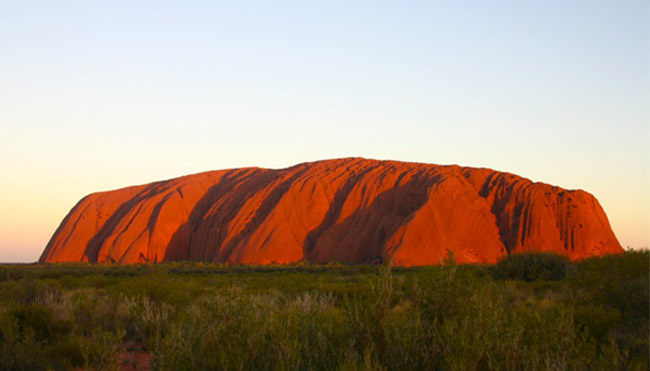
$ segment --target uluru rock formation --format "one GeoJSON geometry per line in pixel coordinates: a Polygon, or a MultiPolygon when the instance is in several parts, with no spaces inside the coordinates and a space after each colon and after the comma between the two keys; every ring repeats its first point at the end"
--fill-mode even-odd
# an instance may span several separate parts
{"type": "Polygon", "coordinates": [[[287,263],[302,261],[327,262],[377,263],[389,260],[398,265],[420,265],[437,264],[444,260],[449,249],[458,262],[493,263],[506,254],[525,251],[553,251],[575,259],[623,251],[612,230],[603,209],[592,195],[580,190],[570,190],[532,181],[512,174],[477,168],[347,158],[301,164],[281,170],[247,168],[200,173],[159,182],[88,195],[71,210],[52,237],[38,262],[102,262],[133,263],[184,260],[252,264],[287,263]]]}

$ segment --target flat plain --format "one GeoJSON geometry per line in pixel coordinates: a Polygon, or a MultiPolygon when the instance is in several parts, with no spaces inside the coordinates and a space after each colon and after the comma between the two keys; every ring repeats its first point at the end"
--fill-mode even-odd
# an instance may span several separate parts
{"type": "Polygon", "coordinates": [[[546,253],[514,254],[494,265],[456,264],[453,258],[438,266],[404,268],[385,265],[298,264],[273,266],[222,265],[193,262],[130,265],[90,264],[0,265],[0,370],[76,369],[259,370],[356,370],[361,369],[466,370],[471,369],[648,370],[649,251],[631,251],[573,262],[561,256],[546,253]]]}

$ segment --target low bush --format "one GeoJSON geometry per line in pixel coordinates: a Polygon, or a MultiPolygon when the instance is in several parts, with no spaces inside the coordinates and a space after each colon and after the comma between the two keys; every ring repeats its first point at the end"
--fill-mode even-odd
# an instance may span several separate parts
{"type": "Polygon", "coordinates": [[[490,272],[495,279],[523,280],[529,282],[535,281],[560,280],[564,278],[574,265],[565,256],[552,253],[530,252],[518,253],[509,255],[490,267],[490,272]]]}

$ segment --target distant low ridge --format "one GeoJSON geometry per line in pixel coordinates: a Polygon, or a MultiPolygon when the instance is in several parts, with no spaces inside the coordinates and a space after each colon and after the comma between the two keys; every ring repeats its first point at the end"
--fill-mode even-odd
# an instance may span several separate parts
{"type": "Polygon", "coordinates": [[[148,184],[88,195],[71,210],[52,237],[38,262],[111,262],[124,264],[186,260],[244,264],[290,263],[304,261],[318,262],[381,263],[389,260],[398,266],[440,264],[451,250],[459,263],[493,263],[506,254],[528,251],[551,251],[576,259],[623,251],[610,226],[605,213],[595,197],[583,190],[567,190],[506,173],[480,168],[347,158],[301,164],[281,170],[247,168],[206,172],[148,184]]]}

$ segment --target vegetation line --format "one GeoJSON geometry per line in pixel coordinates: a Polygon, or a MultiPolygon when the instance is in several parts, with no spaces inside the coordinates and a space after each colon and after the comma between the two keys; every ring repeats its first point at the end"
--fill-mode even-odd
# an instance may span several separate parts
{"type": "Polygon", "coordinates": [[[229,266],[188,262],[126,266],[73,264],[36,266],[0,265],[0,370],[90,369],[107,370],[129,367],[169,370],[355,370],[359,369],[450,370],[548,370],[648,370],[649,252],[631,250],[623,254],[592,258],[575,264],[558,255],[534,253],[513,255],[492,266],[458,265],[451,258],[442,266],[410,268],[383,266],[318,265],[266,266],[229,266]]]}

